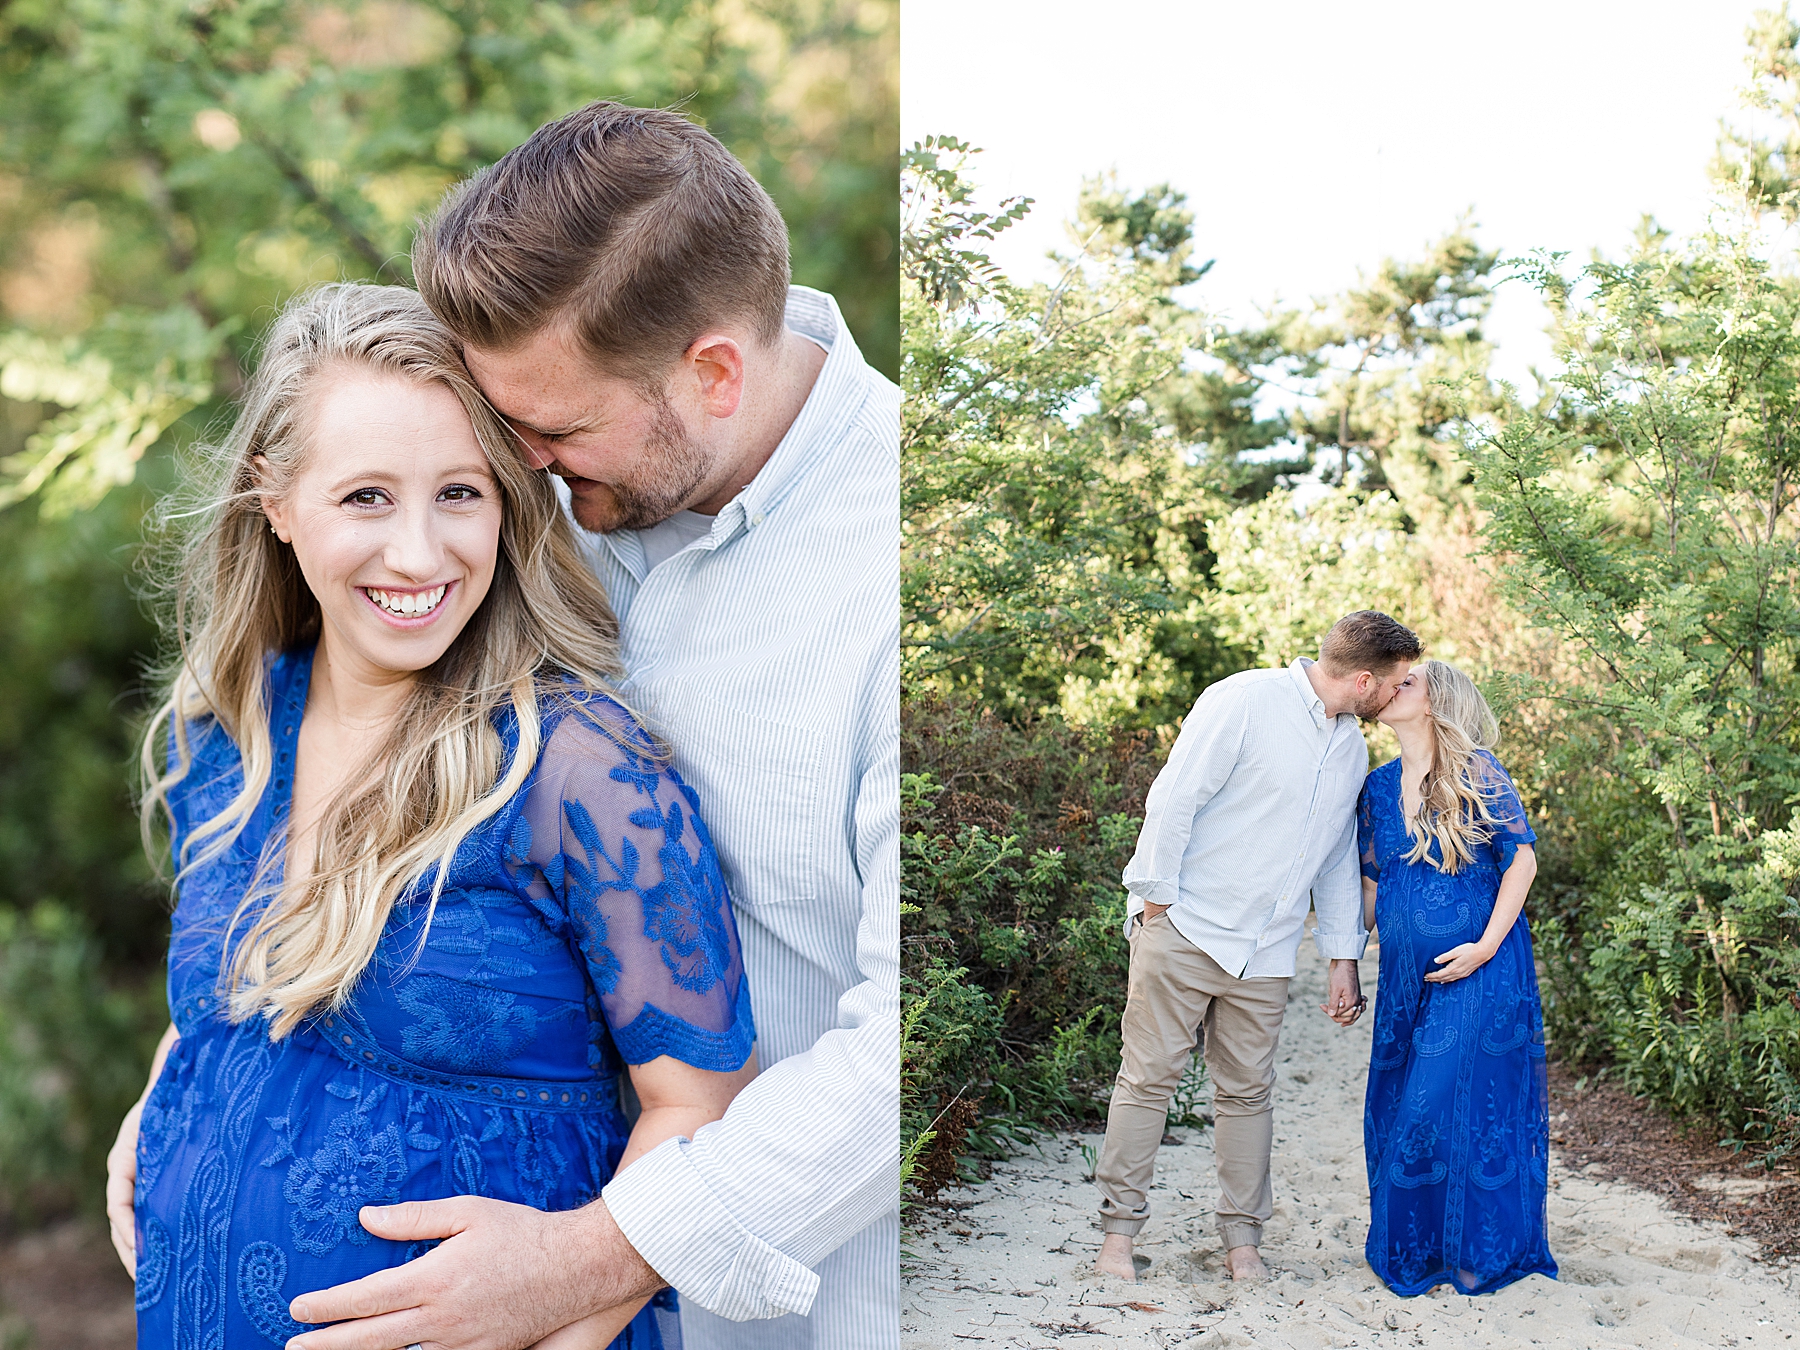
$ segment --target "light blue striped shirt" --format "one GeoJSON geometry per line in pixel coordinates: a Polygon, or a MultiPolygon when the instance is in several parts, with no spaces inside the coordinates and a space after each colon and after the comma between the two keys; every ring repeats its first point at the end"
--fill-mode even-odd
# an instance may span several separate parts
{"type": "Polygon", "coordinates": [[[829,353],[804,407],[766,465],[701,535],[651,569],[638,531],[582,536],[621,621],[626,696],[671,743],[678,771],[697,791],[735,903],[763,1070],[720,1121],[662,1145],[611,1181],[602,1194],[626,1237],[681,1296],[686,1349],[883,1350],[898,1344],[898,828],[898,389],[865,363],[830,296],[792,287],[786,323],[829,353]]]}
{"type": "Polygon", "coordinates": [[[1136,851],[1123,876],[1129,897],[1126,929],[1147,902],[1167,905],[1174,929],[1235,977],[1292,977],[1309,900],[1318,917],[1314,941],[1326,959],[1359,959],[1366,948],[1354,811],[1367,766],[1367,746],[1354,715],[1328,716],[1306,673],[1312,662],[1303,658],[1286,668],[1244,671],[1207,687],[1186,718],[1165,766],[1151,787],[1136,851]]]}

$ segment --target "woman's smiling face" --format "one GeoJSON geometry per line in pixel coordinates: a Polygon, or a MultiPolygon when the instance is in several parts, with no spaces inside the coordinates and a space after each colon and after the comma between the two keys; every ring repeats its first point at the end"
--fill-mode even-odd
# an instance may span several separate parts
{"type": "Polygon", "coordinates": [[[417,672],[438,661],[489,592],[495,568],[502,515],[498,485],[462,404],[448,388],[354,367],[323,371],[311,400],[303,462],[279,500],[267,500],[264,508],[279,537],[292,546],[303,575],[322,610],[322,640],[331,659],[351,662],[372,678],[417,672]]]}

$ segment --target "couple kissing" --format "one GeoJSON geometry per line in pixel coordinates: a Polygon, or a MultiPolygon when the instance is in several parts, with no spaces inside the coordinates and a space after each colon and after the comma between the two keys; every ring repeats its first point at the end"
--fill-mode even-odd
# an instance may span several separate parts
{"type": "Polygon", "coordinates": [[[1371,1209],[1366,1259],[1393,1292],[1410,1297],[1445,1282],[1464,1294],[1488,1293],[1532,1273],[1557,1275],[1546,1239],[1548,1116],[1543,1027],[1524,901],[1536,871],[1534,834],[1513,784],[1493,753],[1499,725],[1475,684],[1451,664],[1422,658],[1417,636],[1386,614],[1363,610],[1340,619],[1323,639],[1318,660],[1237,674],[1203,691],[1147,798],[1145,822],[1126,874],[1130,970],[1121,1059],[1094,1179],[1101,1193],[1100,1273],[1135,1281],[1132,1244],[1150,1214],[1148,1195],[1171,1096],[1198,1043],[1215,1086],[1214,1134],[1219,1190],[1217,1225],[1234,1281],[1267,1277],[1259,1248],[1273,1209],[1271,1154],[1276,1051],[1308,905],[1317,917],[1314,939],[1329,968],[1325,1014],[1347,1028],[1365,1012],[1358,967],[1373,929],[1379,936],[1379,981],[1363,1126],[1371,1209]],[[1368,772],[1364,719],[1392,727],[1401,756],[1368,772]]]}

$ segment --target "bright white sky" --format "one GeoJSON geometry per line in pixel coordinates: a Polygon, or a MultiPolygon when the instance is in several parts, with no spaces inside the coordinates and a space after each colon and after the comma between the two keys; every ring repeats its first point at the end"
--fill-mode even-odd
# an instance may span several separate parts
{"type": "MultiPolygon", "coordinates": [[[[1752,12],[1780,0],[1525,0],[1480,4],[1443,0],[1083,0],[904,0],[902,30],[902,143],[945,132],[984,148],[975,169],[987,200],[1023,193],[1038,200],[1031,217],[1004,236],[994,255],[1015,276],[1042,277],[1084,176],[1115,169],[1128,189],[1169,180],[1195,208],[1197,257],[1218,259],[1196,296],[1205,309],[1242,322],[1278,297],[1293,303],[1338,291],[1385,256],[1411,256],[1472,208],[1483,243],[1513,254],[1535,248],[1619,252],[1646,211],[1680,234],[1704,225],[1711,194],[1706,174],[1721,116],[1752,124],[1737,95],[1746,78],[1744,32],[1752,12]]],[[[1517,282],[1502,288],[1490,326],[1499,373],[1516,381],[1550,354],[1536,299],[1517,282]]]]}

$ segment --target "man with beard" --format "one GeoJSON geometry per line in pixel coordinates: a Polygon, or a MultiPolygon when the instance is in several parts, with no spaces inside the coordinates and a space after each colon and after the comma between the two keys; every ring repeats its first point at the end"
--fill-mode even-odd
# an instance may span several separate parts
{"type": "Polygon", "coordinates": [[[627,702],[669,741],[680,776],[696,790],[736,906],[762,1070],[720,1120],[633,1161],[587,1207],[555,1215],[472,1196],[361,1211],[364,1226],[386,1239],[443,1242],[408,1265],[292,1302],[301,1322],[357,1318],[295,1338],[296,1350],[386,1350],[423,1343],[447,1349],[588,1346],[574,1321],[634,1308],[667,1284],[677,1288],[686,1349],[887,1350],[898,1338],[898,389],[864,363],[831,297],[790,283],[786,227],[768,195],[715,138],[677,114],[598,102],[551,124],[451,194],[414,245],[421,294],[463,342],[466,366],[537,465],[558,475],[619,619],[627,702]]]}
{"type": "Polygon", "coordinates": [[[1170,1100],[1199,1038],[1215,1088],[1214,1133],[1220,1192],[1217,1222],[1234,1281],[1266,1277],[1258,1248],[1273,1206],[1270,1174],[1274,1058],[1309,899],[1319,919],[1314,941],[1330,965],[1326,1012],[1342,1026],[1353,1024],[1363,1009],[1357,964],[1366,945],[1354,812],[1367,767],[1367,748],[1358,724],[1386,707],[1422,650],[1413,633],[1383,613],[1362,610],[1340,619],[1325,637],[1317,663],[1301,657],[1285,669],[1245,671],[1206,688],[1185,721],[1168,760],[1151,789],[1136,852],[1125,872],[1131,957],[1122,1056],[1095,1178],[1102,1195],[1100,1272],[1134,1282],[1133,1240],[1150,1214],[1147,1197],[1170,1100]]]}

